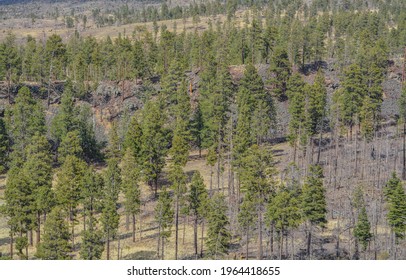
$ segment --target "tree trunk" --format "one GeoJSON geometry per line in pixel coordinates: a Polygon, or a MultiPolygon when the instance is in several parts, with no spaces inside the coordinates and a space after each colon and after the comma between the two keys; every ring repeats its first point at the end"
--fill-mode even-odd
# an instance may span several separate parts
{"type": "Polygon", "coordinates": [[[139,230],[140,240],[142,240],[142,216],[143,215],[139,214],[139,230]]]}
{"type": "Polygon", "coordinates": [[[403,161],[402,178],[404,180],[406,180],[406,121],[404,122],[403,135],[403,161]]]}
{"type": "Polygon", "coordinates": [[[36,243],[37,245],[40,241],[40,221],[41,215],[39,211],[37,214],[37,221],[38,225],[36,231],[36,243]]]}
{"type": "MultiPolygon", "coordinates": [[[[32,246],[33,246],[33,229],[30,229],[29,234],[29,245],[32,246]]],[[[28,233],[27,234],[28,236],[28,233]]]]}
{"type": "Polygon", "coordinates": [[[258,213],[258,226],[259,224],[258,231],[258,260],[262,260],[263,255],[262,248],[262,213],[261,209],[258,213]]]}
{"type": "Polygon", "coordinates": [[[161,238],[160,233],[161,227],[159,224],[158,229],[158,235],[157,250],[157,259],[159,259],[160,255],[160,248],[161,238]]]}
{"type": "Polygon", "coordinates": [[[213,178],[213,166],[210,166],[210,194],[209,192],[210,197],[212,196],[212,192],[213,178]]]}
{"type": "Polygon", "coordinates": [[[310,224],[310,228],[308,232],[307,241],[307,256],[309,260],[311,257],[311,233],[312,235],[311,230],[311,226],[310,224]]]}
{"type": "Polygon", "coordinates": [[[164,250],[165,242],[165,238],[163,235],[162,240],[162,245],[161,256],[161,260],[164,260],[164,250]]]}
{"type": "Polygon", "coordinates": [[[11,231],[10,234],[10,258],[13,259],[13,255],[14,253],[13,249],[14,239],[14,235],[11,231]]]}
{"type": "Polygon", "coordinates": [[[107,245],[107,255],[106,257],[108,261],[110,258],[110,240],[109,231],[107,231],[107,243],[106,241],[107,245]]]}
{"type": "Polygon", "coordinates": [[[121,240],[119,233],[118,235],[117,250],[117,260],[120,260],[120,251],[121,247],[119,246],[121,245],[120,242],[120,238],[121,240]]]}
{"type": "Polygon", "coordinates": [[[270,235],[270,246],[271,258],[273,257],[274,245],[274,225],[272,222],[271,226],[270,235]]]}
{"type": "Polygon", "coordinates": [[[179,235],[178,237],[179,223],[179,198],[177,194],[176,198],[176,202],[175,223],[175,260],[179,259],[178,258],[178,241],[179,235]]]}
{"type": "Polygon", "coordinates": [[[71,228],[72,244],[72,248],[74,248],[74,223],[73,210],[71,207],[70,212],[69,219],[70,219],[72,230],[71,228]]]}
{"type": "Polygon", "coordinates": [[[246,237],[246,260],[250,259],[249,258],[249,227],[247,228],[246,237]]]}
{"type": "Polygon", "coordinates": [[[204,240],[204,219],[202,222],[201,237],[201,245],[200,256],[203,257],[204,240]]]}
{"type": "Polygon", "coordinates": [[[133,242],[135,242],[136,228],[136,221],[135,214],[132,214],[132,236],[133,242]]]}
{"type": "MultiPolygon", "coordinates": [[[[28,246],[26,246],[25,249],[26,253],[25,251],[25,259],[28,260],[28,246]]],[[[27,240],[28,238],[29,232],[27,231],[26,234],[27,240]]],[[[32,238],[31,239],[32,235],[32,231],[29,231],[31,232],[30,237],[30,242],[32,238]]]]}
{"type": "Polygon", "coordinates": [[[197,243],[197,236],[198,224],[198,220],[197,216],[195,216],[194,223],[194,244],[195,258],[197,259],[198,252],[197,243]]]}

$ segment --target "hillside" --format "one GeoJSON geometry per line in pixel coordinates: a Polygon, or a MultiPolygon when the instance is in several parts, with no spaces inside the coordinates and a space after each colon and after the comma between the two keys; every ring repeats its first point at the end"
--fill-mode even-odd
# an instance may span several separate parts
{"type": "Polygon", "coordinates": [[[404,1],[329,1],[253,1],[198,1],[101,1],[50,2],[53,12],[45,12],[46,1],[1,5],[0,70],[0,257],[7,259],[390,259],[406,259],[406,147],[406,96],[405,77],[406,9],[404,1]],[[35,18],[25,11],[39,9],[35,18]]]}

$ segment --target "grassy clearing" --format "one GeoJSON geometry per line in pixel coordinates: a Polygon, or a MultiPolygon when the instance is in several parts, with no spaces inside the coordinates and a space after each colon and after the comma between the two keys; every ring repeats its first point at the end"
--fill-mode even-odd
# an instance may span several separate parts
{"type": "MultiPolygon", "coordinates": [[[[41,27],[30,27],[29,20],[31,19],[13,19],[11,23],[0,25],[0,41],[4,40],[10,30],[16,37],[20,41],[29,36],[31,36],[37,39],[42,39],[56,33],[61,36],[65,41],[75,34],[75,28],[70,28],[62,27],[53,20],[45,20],[41,23],[41,27]]],[[[117,26],[107,26],[98,28],[94,25],[90,24],[86,29],[79,28],[79,32],[83,37],[92,36],[99,40],[103,39],[109,36],[113,39],[118,37],[120,35],[132,35],[134,30],[144,29],[151,33],[155,32],[151,21],[146,23],[136,23],[117,26]]],[[[218,16],[200,17],[200,23],[194,23],[192,18],[157,21],[158,26],[165,25],[167,26],[168,30],[173,32],[175,23],[177,27],[175,31],[180,32],[185,29],[188,32],[193,32],[194,30],[203,31],[207,29],[210,21],[214,26],[217,21],[224,23],[226,19],[226,15],[216,15],[218,16]]],[[[233,19],[234,24],[240,27],[244,25],[244,10],[236,11],[236,15],[233,19]]]]}

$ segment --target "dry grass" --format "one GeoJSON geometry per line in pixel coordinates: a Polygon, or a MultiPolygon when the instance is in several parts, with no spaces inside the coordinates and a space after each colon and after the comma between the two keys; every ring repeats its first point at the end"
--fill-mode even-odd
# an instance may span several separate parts
{"type": "MultiPolygon", "coordinates": [[[[156,259],[157,235],[157,226],[154,220],[154,210],[156,202],[153,198],[153,193],[149,186],[142,184],[141,189],[143,205],[142,208],[142,219],[141,226],[138,218],[136,229],[136,239],[135,244],[132,240],[131,220],[129,230],[126,229],[126,216],[123,212],[123,208],[118,209],[121,215],[119,228],[120,242],[120,259],[156,259]]],[[[192,220],[184,217],[180,215],[179,242],[179,258],[193,258],[193,227],[192,220]]],[[[192,171],[199,170],[202,174],[208,187],[210,180],[210,169],[205,163],[205,150],[201,159],[197,153],[192,153],[189,161],[185,169],[188,175],[192,177],[192,171]]],[[[4,256],[9,256],[9,231],[7,227],[6,219],[0,215],[0,252],[4,256]]],[[[75,259],[80,258],[79,254],[79,250],[81,239],[80,233],[83,228],[83,221],[80,213],[78,216],[79,224],[75,226],[75,259]]],[[[165,252],[165,259],[174,259],[175,229],[172,225],[172,235],[166,243],[165,252]]],[[[110,259],[118,259],[118,242],[116,238],[111,244],[111,252],[110,259]]],[[[4,201],[4,195],[5,177],[0,177],[0,206],[4,201]]],[[[29,257],[34,258],[35,250],[35,245],[29,247],[29,257]]],[[[106,249],[101,258],[106,259],[106,249]]],[[[122,202],[124,198],[121,194],[120,201],[122,202]]],[[[18,258],[15,254],[14,258],[18,258]]]]}
{"type": "MultiPolygon", "coordinates": [[[[70,29],[56,25],[54,20],[45,20],[41,23],[41,27],[32,27],[27,23],[28,19],[13,19],[11,23],[0,25],[0,42],[4,39],[10,30],[15,35],[18,41],[23,41],[27,36],[31,36],[37,39],[42,39],[53,34],[58,34],[66,41],[75,34],[75,29],[70,27],[70,29]]],[[[80,28],[79,32],[83,37],[92,36],[99,40],[103,39],[109,36],[113,39],[118,37],[120,35],[132,35],[134,30],[140,30],[144,29],[153,34],[153,22],[148,22],[146,23],[136,23],[118,26],[107,26],[98,28],[94,25],[89,24],[86,29],[80,28]]],[[[200,22],[196,24],[194,23],[192,18],[187,18],[185,21],[182,19],[157,21],[158,26],[165,25],[169,31],[174,31],[174,26],[176,22],[177,32],[181,32],[183,29],[189,32],[193,32],[194,30],[203,31],[207,29],[210,21],[214,26],[217,21],[224,23],[226,19],[226,15],[216,15],[218,16],[200,17],[200,22]]],[[[240,27],[244,25],[244,10],[236,11],[236,15],[233,21],[235,25],[240,27]]]]}

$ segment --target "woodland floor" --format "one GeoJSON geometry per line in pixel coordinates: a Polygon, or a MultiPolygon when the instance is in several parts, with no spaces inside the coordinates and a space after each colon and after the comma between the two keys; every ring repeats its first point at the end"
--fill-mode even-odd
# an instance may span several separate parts
{"type": "MultiPolygon", "coordinates": [[[[325,184],[327,192],[328,223],[325,229],[317,229],[314,234],[313,247],[316,258],[336,259],[349,259],[354,250],[354,241],[351,231],[351,197],[355,186],[362,185],[366,196],[366,203],[370,213],[372,229],[376,237],[367,253],[367,259],[387,259],[390,253],[382,248],[390,248],[390,230],[386,224],[385,213],[385,206],[382,199],[382,188],[395,167],[399,174],[401,166],[401,142],[394,127],[383,128],[377,139],[369,143],[358,141],[357,146],[357,153],[355,153],[355,141],[350,141],[343,138],[337,150],[338,160],[336,175],[334,171],[335,146],[326,144],[321,154],[321,163],[324,167],[325,184]],[[375,150],[374,158],[371,158],[371,149],[375,150]],[[337,241],[339,241],[339,250],[337,250],[337,241]]],[[[118,259],[118,245],[120,249],[120,259],[156,259],[157,226],[154,221],[154,215],[153,211],[156,203],[152,190],[147,185],[142,185],[142,218],[138,219],[136,231],[136,243],[132,242],[131,224],[127,231],[125,214],[121,215],[119,232],[120,238],[120,246],[117,239],[111,243],[111,259],[118,259]]],[[[193,259],[193,231],[192,220],[181,215],[179,231],[179,259],[193,259]]],[[[288,247],[283,249],[285,257],[292,258],[290,253],[293,249],[295,253],[294,258],[302,259],[306,247],[305,240],[305,227],[303,225],[285,237],[288,247]],[[285,255],[287,249],[289,254],[285,255]]],[[[229,214],[233,237],[229,254],[223,257],[227,259],[245,259],[245,238],[240,239],[237,221],[231,208],[229,214]]],[[[293,150],[287,142],[273,145],[274,157],[277,168],[282,180],[292,160],[293,150]]],[[[190,178],[195,170],[199,170],[204,178],[207,187],[210,187],[210,167],[206,165],[204,150],[200,159],[197,151],[193,151],[184,170],[190,178]]],[[[0,253],[4,256],[9,255],[9,242],[8,231],[5,218],[0,216],[0,253]]],[[[274,254],[270,256],[269,232],[265,232],[263,238],[264,254],[267,259],[277,257],[278,247],[276,240],[274,246],[274,254]]],[[[174,259],[174,243],[175,234],[173,225],[171,236],[166,244],[165,253],[165,259],[174,259]]],[[[84,226],[79,213],[78,217],[79,223],[75,229],[75,258],[79,258],[80,232],[84,226]]],[[[255,258],[257,249],[256,233],[250,236],[249,258],[255,258]]],[[[220,182],[220,192],[224,192],[228,197],[227,164],[220,182]]],[[[3,199],[5,184],[5,176],[1,176],[0,181],[0,204],[4,203],[3,199]]],[[[399,244],[399,257],[404,259],[406,251],[406,242],[399,244]]],[[[309,157],[303,159],[298,158],[298,165],[305,175],[304,163],[309,157]]],[[[216,170],[214,166],[213,171],[213,189],[217,191],[217,183],[216,170]]],[[[29,248],[30,258],[34,258],[35,244],[29,248]]],[[[164,169],[160,185],[169,184],[164,179],[166,175],[164,169]]],[[[317,151],[315,146],[313,159],[317,158],[317,151]]],[[[199,233],[199,251],[200,249],[200,231],[199,233]]],[[[123,211],[122,206],[119,211],[123,211]]]]}

